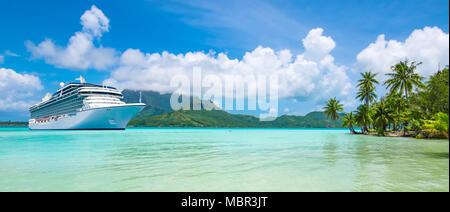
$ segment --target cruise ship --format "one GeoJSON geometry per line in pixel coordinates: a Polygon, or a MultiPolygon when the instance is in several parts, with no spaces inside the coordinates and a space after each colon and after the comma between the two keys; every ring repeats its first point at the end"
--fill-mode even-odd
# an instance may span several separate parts
{"type": "Polygon", "coordinates": [[[78,82],[71,82],[66,85],[63,83],[60,84],[61,88],[56,91],[53,95],[49,93],[42,99],[42,102],[34,105],[29,109],[30,113],[29,128],[32,130],[97,130],[123,130],[132,118],[146,106],[142,103],[137,103],[127,104],[120,100],[124,97],[121,92],[115,88],[109,86],[105,86],[87,83],[81,75],[78,82]]]}

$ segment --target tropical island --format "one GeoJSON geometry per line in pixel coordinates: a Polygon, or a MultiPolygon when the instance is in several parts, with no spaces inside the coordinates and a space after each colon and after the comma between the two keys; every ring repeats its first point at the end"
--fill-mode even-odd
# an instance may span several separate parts
{"type": "MultiPolygon", "coordinates": [[[[356,97],[362,104],[354,111],[345,113],[339,99],[333,98],[327,101],[323,111],[315,111],[303,116],[283,115],[271,122],[261,121],[252,115],[232,114],[222,110],[183,110],[171,111],[169,104],[170,94],[161,95],[155,92],[145,92],[144,97],[148,106],[129,123],[129,127],[217,127],[260,128],[337,128],[344,127],[349,129],[351,133],[367,135],[426,138],[448,138],[449,89],[449,71],[448,66],[437,72],[424,82],[425,78],[416,73],[416,69],[422,63],[406,60],[393,65],[391,73],[386,74],[387,80],[381,83],[376,79],[378,74],[370,71],[362,73],[357,85],[358,90],[356,97]],[[377,100],[376,85],[386,86],[387,93],[377,100]]],[[[137,101],[139,93],[135,91],[125,90],[126,101],[137,101]]]]}
{"type": "Polygon", "coordinates": [[[19,122],[13,121],[15,122],[11,121],[0,121],[0,127],[19,127],[28,126],[28,122],[19,122]]]}
{"type": "MultiPolygon", "coordinates": [[[[361,74],[362,78],[358,82],[357,86],[358,90],[356,98],[363,103],[354,112],[346,113],[342,118],[343,126],[348,128],[354,134],[362,134],[382,136],[404,136],[420,138],[449,138],[449,69],[447,65],[443,70],[439,70],[425,82],[423,77],[416,73],[416,69],[422,63],[413,61],[409,62],[407,59],[398,63],[391,67],[392,72],[385,75],[389,78],[383,84],[388,92],[377,101],[377,95],[375,91],[376,85],[381,83],[376,79],[377,73],[367,72],[361,74]],[[360,131],[355,130],[356,126],[360,128],[360,131]]],[[[340,117],[338,113],[343,111],[343,105],[335,98],[331,98],[324,108],[327,117],[337,121],[340,117]]]]}
{"type": "MultiPolygon", "coordinates": [[[[211,110],[172,110],[170,106],[170,98],[171,94],[162,94],[152,91],[143,91],[123,90],[124,102],[138,102],[140,98],[147,106],[130,121],[128,127],[196,127],[219,128],[342,128],[342,120],[328,120],[323,111],[314,111],[309,113],[304,116],[288,115],[283,115],[272,121],[261,121],[256,117],[251,115],[233,114],[218,108],[211,110]]],[[[213,103],[204,100],[201,105],[213,103]]],[[[339,113],[342,117],[345,113],[339,113]]]]}
{"type": "MultiPolygon", "coordinates": [[[[336,121],[328,120],[327,119],[324,113],[319,111],[311,112],[304,116],[284,115],[279,117],[273,121],[261,121],[255,116],[239,114],[232,114],[222,110],[178,110],[167,113],[143,118],[139,118],[131,120],[128,126],[133,127],[196,127],[219,128],[339,128],[343,125],[341,120],[336,121]]],[[[342,112],[341,115],[345,115],[342,112]]]]}
{"type": "MultiPolygon", "coordinates": [[[[147,106],[129,122],[128,127],[195,127],[220,128],[348,128],[352,134],[362,134],[367,135],[426,138],[448,138],[448,132],[449,121],[448,117],[449,107],[449,71],[448,67],[438,71],[424,82],[424,78],[416,73],[416,69],[422,63],[405,60],[393,66],[391,73],[386,74],[387,80],[381,83],[376,79],[378,74],[370,71],[361,74],[361,79],[358,79],[356,99],[363,103],[354,111],[345,113],[339,99],[332,98],[327,101],[323,111],[313,111],[304,116],[290,115],[283,115],[278,117],[273,121],[261,121],[256,117],[251,115],[233,114],[218,108],[211,110],[172,110],[170,104],[171,94],[162,94],[152,91],[143,91],[123,90],[124,102],[137,102],[141,99],[147,106]],[[385,95],[378,99],[376,85],[384,85],[387,91],[385,95]]],[[[28,122],[0,122],[0,126],[27,126],[28,122]]],[[[200,101],[202,105],[206,103],[214,104],[211,102],[200,101]]]]}

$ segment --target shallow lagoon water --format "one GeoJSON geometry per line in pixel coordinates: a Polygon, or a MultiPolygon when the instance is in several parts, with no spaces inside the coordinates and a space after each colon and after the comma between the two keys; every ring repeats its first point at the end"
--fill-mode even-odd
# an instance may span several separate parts
{"type": "Polygon", "coordinates": [[[339,129],[188,129],[172,128],[130,128],[123,131],[31,131],[26,128],[0,128],[0,191],[449,191],[449,140],[422,140],[407,138],[390,138],[347,134],[349,130],[339,129]]]}

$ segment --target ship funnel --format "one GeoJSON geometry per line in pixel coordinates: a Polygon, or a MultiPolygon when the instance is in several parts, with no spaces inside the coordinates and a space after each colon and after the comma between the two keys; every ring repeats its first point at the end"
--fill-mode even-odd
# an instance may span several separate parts
{"type": "Polygon", "coordinates": [[[60,84],[60,87],[63,87],[65,85],[64,82],[60,82],[59,86],[60,84]]]}
{"type": "Polygon", "coordinates": [[[82,83],[86,83],[85,79],[80,75],[80,77],[75,80],[79,80],[81,84],[82,83]]]}
{"type": "Polygon", "coordinates": [[[42,102],[44,102],[48,100],[52,97],[52,94],[50,93],[45,93],[47,94],[43,97],[45,98],[42,98],[42,102]]]}

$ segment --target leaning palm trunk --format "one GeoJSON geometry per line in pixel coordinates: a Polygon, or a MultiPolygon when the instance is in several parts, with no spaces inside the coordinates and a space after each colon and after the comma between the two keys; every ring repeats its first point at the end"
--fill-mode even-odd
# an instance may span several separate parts
{"type": "Polygon", "coordinates": [[[350,125],[349,128],[352,134],[356,134],[356,130],[355,132],[353,125],[350,125]]]}
{"type": "Polygon", "coordinates": [[[365,129],[365,134],[370,134],[370,130],[369,132],[370,126],[365,126],[365,127],[364,131],[365,129]]]}
{"type": "Polygon", "coordinates": [[[407,123],[404,123],[403,126],[403,135],[405,138],[406,134],[406,127],[407,123]]]}
{"type": "Polygon", "coordinates": [[[409,104],[408,97],[408,91],[405,85],[405,93],[406,103],[409,104]]]}

